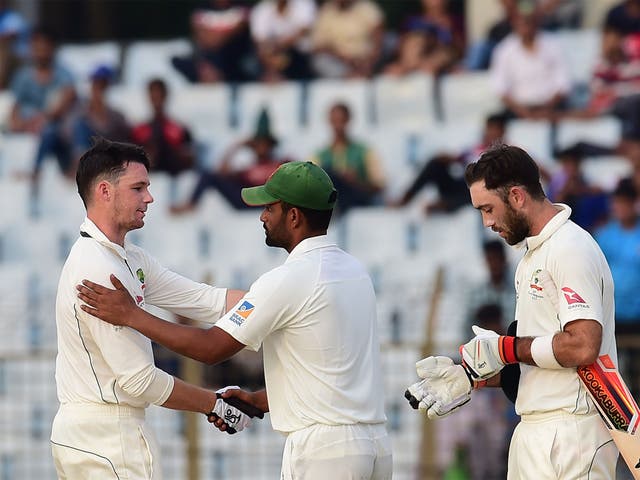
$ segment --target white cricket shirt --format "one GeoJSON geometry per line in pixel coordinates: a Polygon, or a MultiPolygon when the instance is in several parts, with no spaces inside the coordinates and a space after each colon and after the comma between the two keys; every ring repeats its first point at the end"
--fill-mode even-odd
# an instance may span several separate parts
{"type": "Polygon", "coordinates": [[[360,262],[328,241],[326,235],[305,239],[294,248],[284,264],[262,275],[235,308],[217,322],[217,326],[254,351],[263,346],[266,387],[272,425],[275,430],[286,433],[317,424],[335,425],[385,422],[379,343],[377,334],[375,294],[370,278],[360,262]]]}
{"type": "Polygon", "coordinates": [[[116,274],[140,307],[150,304],[204,322],[214,323],[225,310],[226,290],[194,282],[166,269],[142,249],[125,241],[124,248],[110,241],[91,220],[86,219],[80,228],[81,236],[75,243],[62,270],[56,300],[56,316],[58,351],[56,362],[56,380],[59,403],[85,402],[121,404],[145,409],[150,403],[162,405],[173,390],[173,377],[155,367],[150,339],[130,328],[113,326],[79,309],[76,285],[87,279],[111,288],[110,274],[116,274]]]}
{"type": "MultiPolygon", "coordinates": [[[[527,250],[517,267],[515,282],[517,299],[516,306],[517,336],[545,336],[562,330],[569,322],[580,319],[590,319],[598,321],[602,326],[603,333],[600,354],[609,354],[617,365],[617,355],[614,332],[614,315],[613,282],[609,267],[601,250],[590,234],[569,220],[571,209],[564,204],[555,204],[560,210],[547,224],[537,236],[529,237],[525,240],[527,250]],[[548,271],[556,286],[554,293],[540,283],[540,272],[548,271]],[[553,293],[559,306],[557,312],[550,298],[553,293]]],[[[579,379],[575,368],[556,369],[545,369],[520,363],[521,373],[515,411],[521,415],[559,410],[575,414],[584,414],[594,410],[588,403],[588,394],[579,379]]]]}

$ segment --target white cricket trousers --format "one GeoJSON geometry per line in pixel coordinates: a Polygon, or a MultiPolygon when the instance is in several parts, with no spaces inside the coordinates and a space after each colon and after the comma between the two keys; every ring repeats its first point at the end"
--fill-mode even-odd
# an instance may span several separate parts
{"type": "Polygon", "coordinates": [[[384,424],[360,424],[332,426],[317,424],[288,434],[284,447],[281,480],[288,480],[346,480],[389,480],[392,476],[392,458],[391,443],[384,424]]]}
{"type": "Polygon", "coordinates": [[[145,423],[145,414],[144,409],[125,406],[89,403],[62,404],[53,421],[51,438],[52,452],[59,480],[162,480],[159,462],[159,456],[154,437],[145,423]]]}
{"type": "Polygon", "coordinates": [[[583,415],[574,415],[562,412],[552,412],[535,415],[523,415],[513,434],[509,450],[508,471],[507,480],[614,480],[618,451],[601,419],[597,414],[583,415]]]}

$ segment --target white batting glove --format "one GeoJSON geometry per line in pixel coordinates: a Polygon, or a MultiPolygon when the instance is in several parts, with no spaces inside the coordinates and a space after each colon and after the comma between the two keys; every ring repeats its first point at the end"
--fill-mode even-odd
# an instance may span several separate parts
{"type": "Polygon", "coordinates": [[[509,336],[502,336],[491,330],[487,330],[475,325],[471,327],[476,336],[471,341],[460,347],[460,351],[462,358],[464,367],[467,371],[474,379],[485,380],[499,373],[506,364],[517,363],[518,361],[515,350],[515,337],[509,336]]]}
{"type": "Polygon", "coordinates": [[[441,418],[450,414],[456,409],[469,402],[472,389],[472,383],[467,373],[461,365],[455,365],[450,358],[442,356],[430,356],[416,363],[417,373],[423,380],[408,387],[405,396],[413,408],[424,411],[429,419],[441,418]]]}
{"type": "MultiPolygon", "coordinates": [[[[228,404],[223,398],[218,398],[212,411],[208,415],[208,417],[221,418],[226,423],[227,427],[226,431],[230,434],[242,431],[251,424],[251,418],[246,414],[237,408],[228,404]]],[[[221,394],[228,390],[240,388],[237,386],[227,386],[216,391],[217,394],[221,394]]]]}

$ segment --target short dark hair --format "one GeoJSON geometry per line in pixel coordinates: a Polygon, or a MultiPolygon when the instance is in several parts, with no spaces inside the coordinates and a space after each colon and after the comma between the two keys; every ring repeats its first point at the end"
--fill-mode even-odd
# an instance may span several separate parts
{"type": "Polygon", "coordinates": [[[516,146],[502,144],[493,147],[483,153],[477,161],[467,165],[465,172],[465,180],[468,186],[478,181],[484,180],[487,190],[498,190],[504,201],[508,198],[508,189],[514,186],[522,186],[534,199],[543,200],[545,196],[540,180],[540,174],[538,166],[526,151],[516,146]]]}
{"type": "Polygon", "coordinates": [[[486,125],[494,124],[500,126],[500,128],[505,129],[507,124],[507,117],[505,114],[501,113],[494,113],[486,117],[485,124],[486,125]]]}
{"type": "Polygon", "coordinates": [[[81,156],[76,175],[76,181],[79,194],[86,209],[92,188],[96,181],[106,179],[115,183],[130,162],[143,164],[148,171],[150,167],[148,156],[142,147],[129,143],[109,141],[103,138],[95,138],[93,146],[81,156]]]}
{"type": "Polygon", "coordinates": [[[162,78],[156,77],[151,79],[150,79],[147,85],[147,88],[149,91],[155,88],[156,88],[160,89],[165,97],[168,95],[168,88],[167,84],[162,78]]]}
{"type": "Polygon", "coordinates": [[[281,205],[283,213],[287,213],[291,208],[296,208],[303,213],[311,230],[316,231],[325,231],[328,229],[332,215],[333,209],[325,210],[319,210],[296,206],[281,200],[281,205]]]}
{"type": "Polygon", "coordinates": [[[351,111],[349,107],[346,103],[342,102],[337,102],[331,106],[330,111],[337,110],[341,110],[348,120],[352,119],[351,118],[351,111]]]}
{"type": "Polygon", "coordinates": [[[624,198],[634,202],[637,199],[638,195],[637,189],[635,187],[632,180],[629,178],[624,178],[618,182],[616,187],[611,194],[613,196],[611,197],[624,198]]]}

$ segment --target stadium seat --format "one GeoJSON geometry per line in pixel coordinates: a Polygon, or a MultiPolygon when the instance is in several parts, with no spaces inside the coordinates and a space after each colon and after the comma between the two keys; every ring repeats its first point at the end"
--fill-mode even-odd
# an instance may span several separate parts
{"type": "Polygon", "coordinates": [[[490,84],[489,72],[467,72],[458,74],[451,74],[441,77],[440,90],[442,109],[445,122],[456,124],[460,121],[482,123],[488,114],[495,113],[501,109],[501,103],[490,84]]]}
{"type": "Polygon", "coordinates": [[[622,157],[610,156],[605,157],[588,158],[583,161],[582,166],[582,170],[587,181],[591,184],[599,187],[606,191],[612,191],[616,186],[620,179],[629,176],[633,173],[631,164],[628,160],[622,157]]]}
{"type": "Polygon", "coordinates": [[[340,102],[347,104],[350,108],[352,116],[351,127],[354,133],[360,134],[370,127],[372,122],[372,94],[369,82],[362,80],[336,80],[320,79],[311,83],[308,88],[308,93],[306,113],[306,121],[309,128],[328,131],[328,115],[330,107],[334,104],[340,102]]]}
{"type": "Polygon", "coordinates": [[[513,120],[508,123],[506,137],[509,143],[520,147],[527,151],[536,161],[543,165],[552,165],[551,127],[548,122],[541,121],[519,120],[513,120]]]}
{"type": "Polygon", "coordinates": [[[215,137],[215,132],[219,129],[228,130],[230,115],[230,87],[226,85],[195,85],[185,89],[177,90],[172,93],[171,104],[171,111],[178,120],[189,126],[194,136],[199,139],[204,139],[215,137]]]}
{"type": "Polygon", "coordinates": [[[7,133],[2,135],[0,146],[0,176],[10,177],[16,174],[27,174],[32,170],[39,140],[37,136],[32,134],[12,134],[7,133]]]}
{"type": "Polygon", "coordinates": [[[575,83],[588,84],[590,80],[595,66],[598,60],[600,53],[601,36],[599,31],[595,29],[586,29],[584,30],[562,30],[552,34],[560,48],[562,52],[565,63],[569,71],[570,76],[575,83]]]}
{"type": "Polygon", "coordinates": [[[299,129],[302,121],[302,89],[301,84],[294,82],[285,82],[274,84],[249,83],[238,87],[237,106],[238,131],[249,134],[255,129],[256,120],[262,108],[266,108],[269,114],[274,134],[280,136],[299,129]]]}
{"type": "Polygon", "coordinates": [[[559,123],[558,128],[557,145],[560,149],[568,147],[578,142],[586,142],[593,143],[607,147],[614,147],[619,143],[621,134],[621,126],[620,122],[617,118],[609,116],[588,120],[564,120],[559,123]]]}
{"type": "MultiPolygon", "coordinates": [[[[146,85],[129,86],[121,84],[112,86],[107,92],[109,103],[116,109],[122,113],[131,124],[137,124],[150,118],[151,112],[146,85]]],[[[170,108],[174,100],[170,95],[168,102],[170,108]]]]}
{"type": "Polygon", "coordinates": [[[435,122],[434,109],[434,83],[433,76],[420,73],[403,77],[385,76],[379,76],[373,80],[375,118],[379,127],[389,126],[415,128],[424,128],[435,122]]]}
{"type": "Polygon", "coordinates": [[[171,87],[176,89],[188,86],[188,81],[171,65],[171,57],[176,56],[188,55],[192,50],[191,44],[185,39],[175,39],[167,41],[143,41],[133,43],[126,48],[124,55],[122,80],[125,85],[133,87],[142,87],[153,77],[159,77],[165,80],[171,87]]]}
{"type": "Polygon", "coordinates": [[[110,67],[116,72],[119,70],[121,57],[121,47],[115,42],[102,42],[91,44],[66,44],[59,47],[57,54],[57,60],[68,69],[72,72],[77,85],[82,85],[87,83],[89,76],[95,68],[102,65],[110,67]]]}

